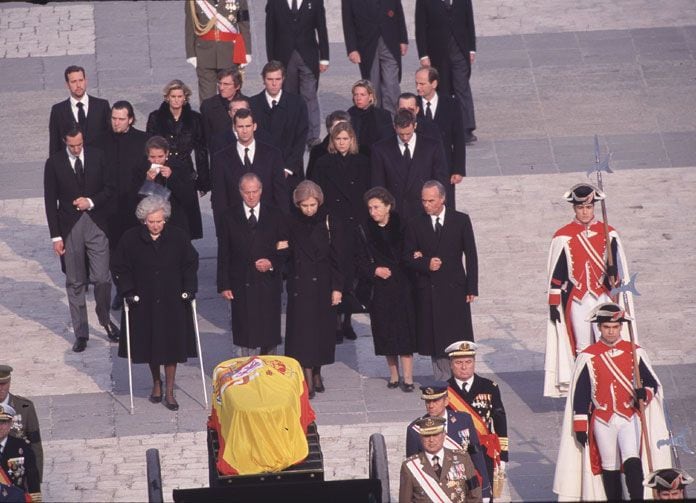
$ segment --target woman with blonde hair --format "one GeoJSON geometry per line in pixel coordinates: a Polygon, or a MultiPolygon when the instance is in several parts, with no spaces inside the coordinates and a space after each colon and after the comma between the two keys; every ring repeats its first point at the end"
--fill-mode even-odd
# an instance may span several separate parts
{"type": "Polygon", "coordinates": [[[379,108],[375,105],[376,98],[374,88],[371,82],[363,79],[356,82],[351,89],[352,98],[354,105],[348,109],[351,119],[351,123],[358,139],[358,143],[361,150],[367,149],[368,155],[370,147],[376,142],[382,139],[387,138],[394,133],[392,122],[391,114],[386,110],[379,108]]]}

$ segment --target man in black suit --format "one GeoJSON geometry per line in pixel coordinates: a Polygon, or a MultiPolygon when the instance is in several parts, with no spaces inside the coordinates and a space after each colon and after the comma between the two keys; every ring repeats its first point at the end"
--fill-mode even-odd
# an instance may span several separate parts
{"type": "MultiPolygon", "coordinates": [[[[35,457],[28,440],[13,437],[9,435],[13,425],[13,421],[16,414],[14,408],[8,405],[0,405],[0,469],[9,479],[12,488],[16,488],[30,496],[30,501],[41,501],[40,486],[40,479],[35,457]]],[[[0,494],[0,501],[27,501],[23,499],[5,499],[7,487],[4,483],[0,488],[4,494],[0,494]]],[[[10,489],[10,493],[15,492],[10,489]]]]}
{"type": "Polygon", "coordinates": [[[272,139],[273,145],[281,150],[287,175],[289,195],[304,177],[303,157],[308,131],[308,118],[306,105],[301,97],[282,89],[285,72],[284,66],[279,61],[270,61],[263,66],[262,74],[265,90],[250,98],[250,106],[259,130],[263,130],[272,139]]]}
{"type": "Polygon", "coordinates": [[[283,212],[289,212],[290,205],[281,152],[273,146],[256,141],[254,134],[257,127],[253,114],[247,109],[241,109],[235,114],[234,125],[237,141],[216,152],[212,158],[212,186],[211,201],[216,229],[219,229],[222,217],[228,208],[241,204],[242,200],[239,190],[239,181],[245,173],[254,173],[263,184],[262,202],[273,206],[283,212]]]}
{"type": "Polygon", "coordinates": [[[210,152],[211,142],[214,137],[224,131],[228,131],[231,127],[233,114],[230,116],[230,108],[232,100],[241,94],[242,80],[242,75],[237,66],[235,66],[217,71],[217,84],[218,94],[206,99],[201,102],[200,111],[202,117],[204,133],[210,152]]]}
{"type": "Polygon", "coordinates": [[[283,85],[284,90],[302,96],[308,109],[309,130],[307,143],[310,148],[319,142],[320,126],[320,114],[317,93],[319,74],[325,72],[329,66],[329,45],[324,4],[323,0],[268,0],[266,7],[266,47],[268,61],[279,60],[286,68],[286,75],[283,85]]]}
{"type": "Polygon", "coordinates": [[[408,47],[408,35],[401,0],[341,0],[344,37],[349,60],[353,63],[359,65],[361,77],[370,80],[377,92],[377,106],[395,114],[397,98],[400,92],[402,57],[406,55],[408,47]]]}
{"type": "Polygon", "coordinates": [[[62,259],[66,276],[66,286],[73,329],[76,339],[73,351],[84,352],[89,335],[88,321],[85,296],[88,284],[93,282],[97,317],[112,342],[118,342],[118,328],[110,320],[111,282],[109,270],[109,244],[107,236],[107,221],[113,209],[113,200],[116,190],[111,170],[101,150],[84,146],[82,131],[77,126],[65,133],[64,140],[66,148],[54,154],[46,161],[44,175],[44,187],[45,209],[54,251],[62,259]]]}
{"type": "Polygon", "coordinates": [[[431,119],[426,118],[420,114],[420,110],[418,98],[415,94],[408,92],[399,94],[397,110],[407,110],[413,114],[416,119],[416,132],[437,140],[442,141],[442,136],[439,126],[431,119]]]}
{"type": "Polygon", "coordinates": [[[443,148],[440,140],[416,133],[416,118],[409,110],[399,110],[394,117],[395,136],[376,142],[371,149],[371,161],[372,171],[371,186],[381,186],[387,188],[395,198],[398,211],[405,221],[422,213],[421,198],[421,189],[427,180],[436,180],[444,184],[448,182],[448,172],[443,148]]]}
{"type": "MultiPolygon", "coordinates": [[[[127,101],[118,101],[112,106],[111,115],[111,125],[109,130],[99,135],[94,141],[94,146],[100,149],[105,155],[105,159],[109,162],[116,186],[116,192],[113,211],[108,219],[108,236],[110,248],[114,250],[123,233],[128,229],[140,225],[135,216],[136,201],[137,197],[133,183],[135,169],[145,160],[145,145],[147,138],[146,133],[134,127],[135,120],[133,106],[127,101]]],[[[114,298],[111,307],[116,310],[121,308],[122,298],[117,294],[114,298]]]]}
{"type": "Polygon", "coordinates": [[[284,216],[278,209],[261,202],[263,188],[259,177],[253,173],[246,173],[240,178],[239,187],[242,203],[227,209],[221,219],[218,257],[217,280],[218,292],[231,303],[232,334],[234,344],[240,347],[241,356],[276,353],[276,347],[281,341],[281,306],[283,250],[288,247],[284,216]]]}
{"type": "Polygon", "coordinates": [[[67,87],[71,96],[66,100],[52,106],[49,122],[49,156],[65,148],[63,140],[65,133],[76,125],[79,125],[83,133],[85,143],[89,144],[100,134],[109,130],[110,126],[110,116],[111,112],[108,101],[86,94],[87,82],[84,68],[72,65],[66,68],[64,74],[67,87]]]}
{"type": "Polygon", "coordinates": [[[462,339],[474,341],[470,305],[478,295],[478,275],[477,254],[473,231],[469,216],[445,206],[446,192],[442,182],[431,180],[422,185],[422,205],[426,214],[421,214],[408,223],[405,236],[404,255],[407,266],[415,272],[416,298],[416,332],[418,353],[431,356],[435,380],[446,380],[450,375],[449,360],[444,350],[453,342],[462,339]],[[466,268],[462,263],[464,257],[466,268]]]}
{"type": "Polygon", "coordinates": [[[472,4],[472,0],[416,0],[415,24],[416,28],[416,41],[421,65],[425,67],[436,67],[440,73],[439,90],[442,96],[455,96],[459,99],[463,112],[463,119],[467,144],[477,140],[473,132],[476,128],[473,101],[470,85],[471,66],[475,60],[476,39],[472,4]]]}

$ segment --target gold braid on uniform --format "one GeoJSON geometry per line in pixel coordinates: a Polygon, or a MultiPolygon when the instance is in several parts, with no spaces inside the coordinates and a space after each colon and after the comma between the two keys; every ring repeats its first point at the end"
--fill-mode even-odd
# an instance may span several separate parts
{"type": "Polygon", "coordinates": [[[204,25],[201,24],[197,15],[196,9],[195,0],[188,0],[189,6],[190,11],[193,24],[194,32],[197,36],[201,36],[207,33],[216,25],[216,21],[214,17],[208,20],[208,22],[204,25]]]}

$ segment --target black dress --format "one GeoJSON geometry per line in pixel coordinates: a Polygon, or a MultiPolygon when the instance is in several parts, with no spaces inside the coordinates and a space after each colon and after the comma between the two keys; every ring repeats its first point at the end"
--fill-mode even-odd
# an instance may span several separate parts
{"type": "MultiPolygon", "coordinates": [[[[121,296],[138,295],[141,301],[130,309],[130,328],[131,356],[134,363],[168,364],[185,362],[187,358],[197,356],[192,317],[189,304],[180,298],[183,292],[196,293],[197,286],[198,255],[185,232],[177,227],[166,224],[159,238],[153,241],[145,226],[130,229],[125,232],[112,258],[111,265],[121,296]]],[[[119,356],[126,357],[125,321],[122,317],[123,329],[119,344],[119,356]]]]}
{"type": "MultiPolygon", "coordinates": [[[[197,112],[193,111],[187,102],[184,106],[179,120],[175,120],[169,108],[168,103],[163,102],[159,109],[149,114],[147,125],[147,134],[152,135],[159,135],[167,139],[170,149],[169,158],[178,161],[190,178],[195,181],[195,189],[205,192],[210,191],[210,178],[208,156],[201,115],[197,112]],[[192,157],[192,153],[195,153],[195,171],[192,157]]],[[[200,207],[197,197],[195,203],[191,208],[187,208],[187,217],[192,239],[200,239],[202,235],[202,225],[200,207]]]]}
{"type": "Polygon", "coordinates": [[[324,208],[320,207],[315,216],[307,217],[298,210],[294,210],[290,218],[289,233],[290,256],[287,283],[288,298],[285,343],[285,354],[298,360],[304,369],[333,363],[335,359],[336,308],[331,305],[331,291],[342,289],[343,278],[339,268],[338,251],[341,246],[342,235],[340,222],[332,218],[324,208]]]}
{"type": "Polygon", "coordinates": [[[394,134],[392,119],[390,113],[383,109],[371,105],[365,109],[360,109],[355,106],[350,107],[348,111],[351,118],[351,124],[356,134],[361,152],[369,156],[371,146],[378,141],[389,137],[394,134]]]}
{"type": "Polygon", "coordinates": [[[416,351],[415,315],[411,284],[408,272],[404,267],[402,260],[404,241],[404,230],[397,213],[391,212],[388,224],[382,228],[370,218],[365,229],[365,242],[359,247],[358,262],[361,273],[364,277],[372,278],[373,288],[373,295],[370,311],[371,325],[376,355],[402,355],[411,354],[416,351]],[[392,274],[387,280],[374,276],[377,267],[388,267],[392,274]]]}

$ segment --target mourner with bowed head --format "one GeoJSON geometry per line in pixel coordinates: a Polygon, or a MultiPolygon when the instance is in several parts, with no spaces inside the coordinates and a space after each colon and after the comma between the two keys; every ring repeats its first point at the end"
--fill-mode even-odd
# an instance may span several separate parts
{"type": "MultiPolygon", "coordinates": [[[[165,198],[158,196],[148,196],[139,203],[136,210],[136,217],[143,225],[125,232],[112,259],[112,266],[117,282],[119,292],[130,306],[130,332],[131,354],[133,363],[148,363],[152,375],[153,385],[149,400],[154,403],[162,402],[169,410],[178,410],[179,406],[174,396],[175,378],[177,364],[186,362],[187,358],[197,356],[190,301],[194,299],[197,288],[198,255],[185,231],[167,223],[171,213],[171,205],[165,198]],[[166,387],[163,391],[160,366],[164,366],[166,387]]],[[[119,356],[127,358],[125,333],[120,341],[119,356]]]]}
{"type": "Polygon", "coordinates": [[[358,139],[359,147],[369,154],[370,149],[374,143],[382,139],[389,137],[393,132],[391,114],[387,111],[375,105],[376,99],[374,87],[369,80],[359,80],[353,85],[351,90],[353,105],[348,110],[351,119],[351,123],[358,139]]]}
{"type": "MultiPolygon", "coordinates": [[[[174,160],[181,164],[184,173],[195,181],[196,188],[201,195],[210,190],[210,178],[207,147],[201,115],[192,109],[189,103],[191,91],[181,80],[174,79],[163,88],[163,96],[164,100],[160,107],[149,115],[146,129],[148,134],[163,136],[169,144],[169,158],[174,160]],[[195,155],[195,169],[192,156],[195,155]]],[[[192,240],[202,238],[202,225],[196,221],[189,221],[192,240]]],[[[195,206],[200,214],[198,199],[196,199],[195,206]]]]}
{"type": "Polygon", "coordinates": [[[372,284],[372,297],[370,305],[370,321],[373,338],[375,355],[385,355],[390,375],[387,386],[393,390],[401,385],[403,390],[407,392],[413,391],[413,354],[416,350],[415,315],[412,287],[403,259],[404,235],[404,225],[396,209],[393,196],[384,187],[375,187],[364,193],[363,200],[367,207],[370,218],[366,223],[358,245],[358,264],[361,276],[370,279],[372,284]]]}
{"type": "Polygon", "coordinates": [[[341,303],[344,280],[340,268],[340,252],[344,238],[341,221],[328,212],[323,205],[324,195],[321,188],[314,182],[306,180],[298,185],[293,194],[293,199],[296,209],[291,215],[289,229],[289,246],[290,254],[287,281],[288,302],[285,342],[285,353],[299,361],[303,368],[310,398],[317,392],[325,391],[320,368],[335,361],[335,349],[336,307],[341,303]]]}

